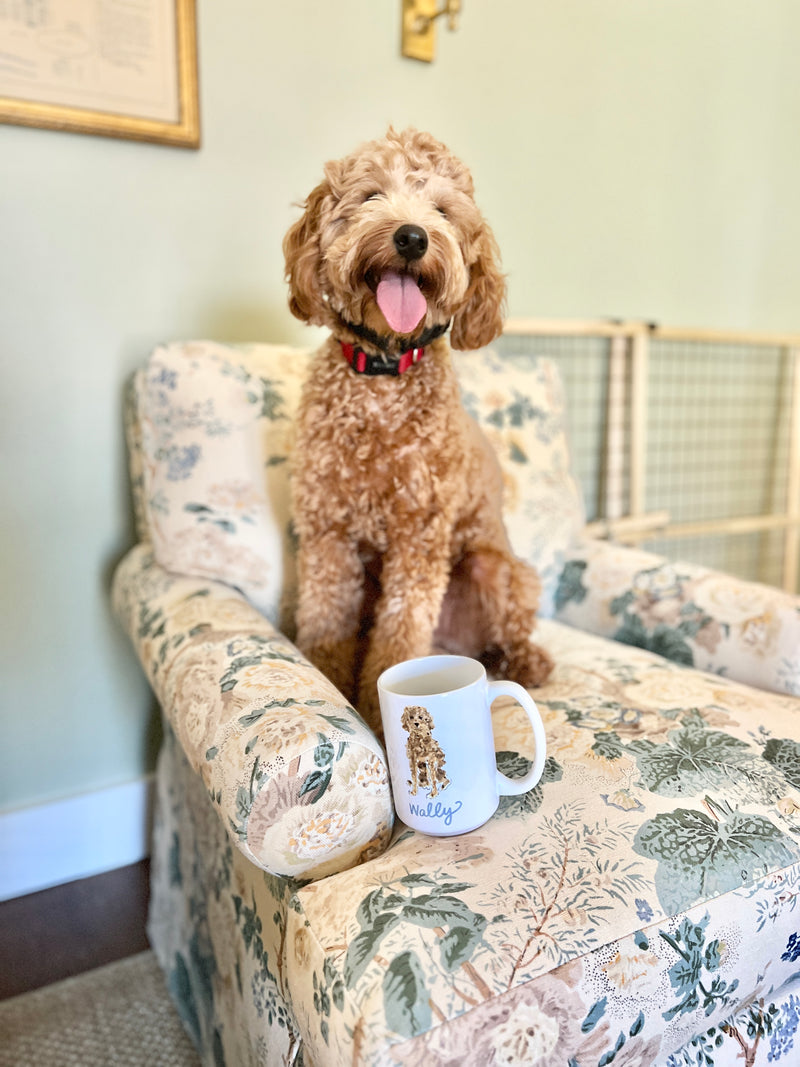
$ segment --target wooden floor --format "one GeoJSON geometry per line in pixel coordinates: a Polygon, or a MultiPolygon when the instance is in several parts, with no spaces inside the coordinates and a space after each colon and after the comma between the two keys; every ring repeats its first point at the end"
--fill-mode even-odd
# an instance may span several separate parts
{"type": "Polygon", "coordinates": [[[148,946],[145,930],[146,914],[149,895],[149,859],[137,864],[26,896],[0,903],[0,1000],[19,994],[145,950],[148,946]]]}

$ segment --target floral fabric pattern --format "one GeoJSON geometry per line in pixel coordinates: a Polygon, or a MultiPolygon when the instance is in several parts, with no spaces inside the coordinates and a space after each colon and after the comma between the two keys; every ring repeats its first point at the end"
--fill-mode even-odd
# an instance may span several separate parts
{"type": "Polygon", "coordinates": [[[115,577],[115,606],[137,646],[138,654],[180,745],[235,843],[250,860],[274,874],[301,878],[322,877],[374,854],[387,845],[394,817],[384,756],[373,734],[335,688],[241,596],[227,586],[169,575],[154,561],[149,546],[139,546],[124,560],[115,577]]]}
{"type": "MultiPolygon", "coordinates": [[[[398,825],[388,849],[364,863],[317,881],[278,878],[259,870],[233,846],[210,794],[169,727],[159,770],[159,815],[154,848],[154,896],[149,930],[182,1016],[208,1064],[402,1065],[535,1065],[707,1067],[794,1062],[800,1013],[800,744],[792,739],[799,701],[681,667],[649,653],[544,621],[536,636],[557,659],[554,674],[535,696],[546,725],[549,752],[544,779],[529,795],[506,798],[493,819],[471,835],[435,839],[398,825]]],[[[508,697],[494,704],[495,733],[505,773],[525,773],[533,751],[528,719],[508,697]]]]}
{"type": "Polygon", "coordinates": [[[569,548],[555,595],[556,618],[573,626],[651,650],[671,660],[779,692],[800,696],[800,601],[796,596],[756,583],[748,582],[689,563],[673,563],[652,554],[599,541],[584,541],[569,548]]]}
{"type": "Polygon", "coordinates": [[[295,582],[294,551],[289,519],[288,458],[292,440],[293,418],[308,363],[308,352],[283,346],[242,346],[236,349],[201,340],[158,347],[143,370],[134,376],[131,393],[128,437],[134,462],[134,492],[139,497],[157,562],[173,572],[225,581],[239,588],[270,620],[286,629],[291,619],[295,582]]]}
{"type": "Polygon", "coordinates": [[[186,1028],[208,1067],[302,1063],[301,1044],[286,995],[284,965],[287,915],[297,883],[259,871],[233,845],[199,777],[187,761],[167,721],[157,776],[157,805],[151,857],[151,899],[148,924],[148,936],[167,980],[169,991],[186,1028]]]}
{"type": "MultiPolygon", "coordinates": [[[[315,1062],[381,1064],[589,1064],[734,1063],[743,1041],[774,1039],[774,1050],[790,1046],[791,1007],[780,991],[798,972],[800,869],[800,745],[791,739],[800,702],[679,667],[656,656],[543,621],[536,636],[556,660],[555,672],[534,696],[544,718],[548,740],[548,768],[539,789],[525,798],[509,798],[490,823],[461,839],[428,838],[399,827],[389,849],[369,864],[299,889],[289,923],[291,945],[299,946],[305,967],[287,965],[288,983],[298,1027],[315,1062]],[[320,987],[339,991],[321,1027],[316,1006],[320,987]]],[[[494,726],[505,770],[523,772],[531,755],[531,733],[519,708],[506,697],[495,703],[494,726]]]]}
{"type": "Polygon", "coordinates": [[[563,387],[555,363],[550,359],[517,354],[500,356],[494,348],[453,355],[465,408],[476,420],[497,454],[504,477],[504,520],[514,552],[537,568],[542,583],[541,614],[551,616],[556,588],[567,549],[579,535],[585,521],[582,494],[571,473],[563,387]]]}

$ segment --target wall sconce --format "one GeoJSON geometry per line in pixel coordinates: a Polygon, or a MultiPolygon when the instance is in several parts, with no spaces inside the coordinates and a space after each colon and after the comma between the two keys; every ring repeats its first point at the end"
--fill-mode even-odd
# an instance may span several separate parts
{"type": "Polygon", "coordinates": [[[437,5],[441,0],[402,0],[403,5],[402,24],[402,56],[426,62],[432,62],[435,54],[436,20],[443,16],[447,16],[449,30],[457,29],[457,18],[461,9],[461,0],[444,0],[444,6],[437,10],[437,5]]]}

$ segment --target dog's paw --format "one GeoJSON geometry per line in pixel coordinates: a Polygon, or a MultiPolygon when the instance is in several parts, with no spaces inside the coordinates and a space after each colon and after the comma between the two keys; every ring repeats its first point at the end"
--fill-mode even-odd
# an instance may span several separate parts
{"type": "Polygon", "coordinates": [[[516,682],[526,688],[535,688],[544,684],[548,678],[554,666],[552,658],[544,649],[532,642],[528,643],[518,650],[512,650],[507,657],[503,672],[500,676],[516,682]]]}

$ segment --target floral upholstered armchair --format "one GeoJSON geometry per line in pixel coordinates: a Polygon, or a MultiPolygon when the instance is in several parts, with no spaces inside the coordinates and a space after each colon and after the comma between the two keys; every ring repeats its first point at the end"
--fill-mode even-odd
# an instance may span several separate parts
{"type": "MultiPolygon", "coordinates": [[[[456,357],[465,402],[497,448],[506,478],[507,524],[516,552],[536,565],[545,582],[545,609],[535,638],[550,650],[557,668],[535,696],[545,721],[549,749],[543,780],[529,794],[505,800],[489,824],[458,838],[429,838],[395,822],[383,749],[358,715],[290,643],[295,580],[287,469],[293,416],[307,362],[306,352],[271,346],[228,348],[206,342],[159,347],[131,383],[127,407],[132,481],[141,543],[118,566],[114,602],[164,712],[165,738],[158,766],[150,936],[179,1012],[207,1065],[549,1065],[568,1067],[797,1063],[800,1043],[800,601],[777,591],[600,542],[581,541],[580,492],[571,477],[557,369],[549,360],[484,351],[456,357]]],[[[532,737],[520,708],[503,697],[494,706],[494,730],[505,773],[523,774],[532,756],[532,737]]]]}

